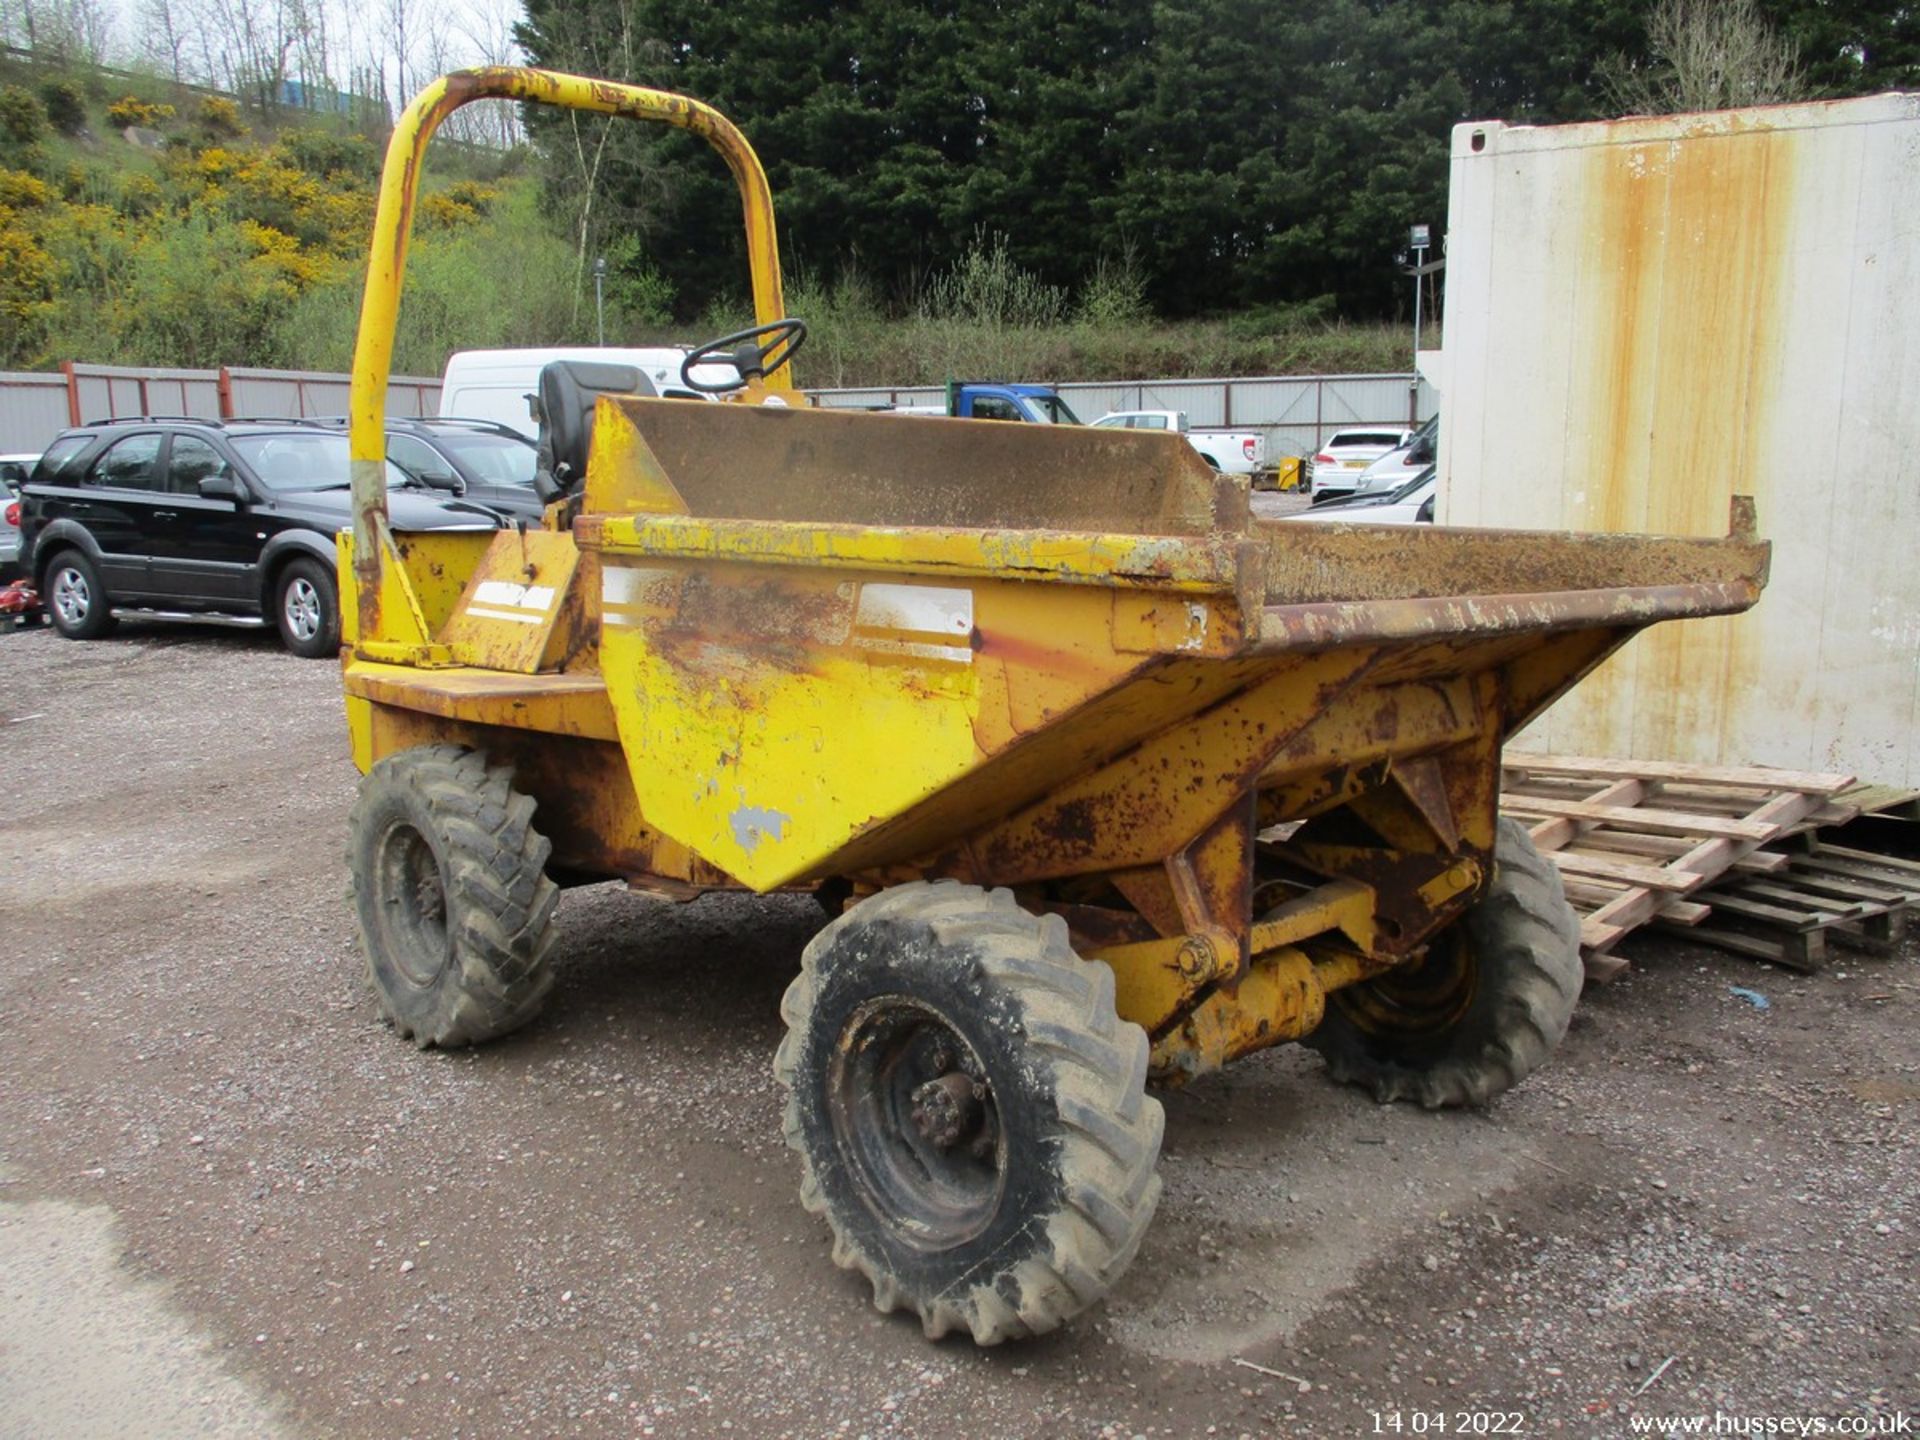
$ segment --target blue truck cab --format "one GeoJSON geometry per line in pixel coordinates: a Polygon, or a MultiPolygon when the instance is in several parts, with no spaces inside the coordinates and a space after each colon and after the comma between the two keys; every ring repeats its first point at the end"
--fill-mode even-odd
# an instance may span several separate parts
{"type": "Polygon", "coordinates": [[[1006,420],[1036,423],[1077,424],[1082,423],[1062,397],[1049,387],[1037,385],[950,381],[947,387],[946,414],[956,417],[1006,420]]]}

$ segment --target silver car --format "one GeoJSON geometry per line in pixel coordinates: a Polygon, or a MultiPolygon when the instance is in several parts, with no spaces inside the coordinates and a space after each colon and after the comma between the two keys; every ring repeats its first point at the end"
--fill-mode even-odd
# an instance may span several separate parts
{"type": "Polygon", "coordinates": [[[1285,521],[1369,524],[1431,524],[1434,520],[1437,490],[1436,467],[1429,465],[1395,491],[1332,501],[1303,512],[1285,517],[1285,521]]]}
{"type": "Polygon", "coordinates": [[[40,457],[36,454],[0,454],[0,511],[0,585],[22,575],[21,539],[19,526],[21,489],[40,457]]]}

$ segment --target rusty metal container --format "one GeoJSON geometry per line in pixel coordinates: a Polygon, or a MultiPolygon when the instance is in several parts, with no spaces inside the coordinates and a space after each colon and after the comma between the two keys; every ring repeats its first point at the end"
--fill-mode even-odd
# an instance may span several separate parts
{"type": "Polygon", "coordinates": [[[1889,96],[1555,127],[1476,123],[1455,128],[1450,189],[1440,518],[1444,523],[1615,532],[1714,533],[1734,492],[1753,495],[1776,545],[1769,600],[1748,616],[1659,631],[1611,662],[1521,737],[1522,746],[1573,753],[1849,772],[1889,784],[1920,785],[1919,569],[1911,561],[1914,495],[1920,494],[1920,351],[1912,337],[1920,262],[1911,198],[1920,191],[1920,95],[1889,96]]]}

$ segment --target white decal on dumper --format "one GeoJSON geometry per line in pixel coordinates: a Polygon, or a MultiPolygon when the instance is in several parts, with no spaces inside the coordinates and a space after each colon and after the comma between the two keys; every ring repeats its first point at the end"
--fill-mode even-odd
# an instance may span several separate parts
{"type": "Polygon", "coordinates": [[[855,646],[881,652],[967,664],[972,664],[973,594],[969,589],[878,583],[861,587],[852,640],[855,646]]]}

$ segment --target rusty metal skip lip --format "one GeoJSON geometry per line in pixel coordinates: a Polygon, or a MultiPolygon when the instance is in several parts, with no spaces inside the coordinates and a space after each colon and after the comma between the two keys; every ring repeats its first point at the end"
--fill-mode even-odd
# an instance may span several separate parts
{"type": "Polygon", "coordinates": [[[1701,617],[1739,612],[1756,602],[1761,588],[1751,580],[1607,589],[1274,605],[1262,607],[1257,638],[1249,649],[1256,654],[1309,647],[1464,635],[1479,637],[1524,633],[1553,633],[1602,625],[1643,624],[1665,619],[1701,617]]]}

